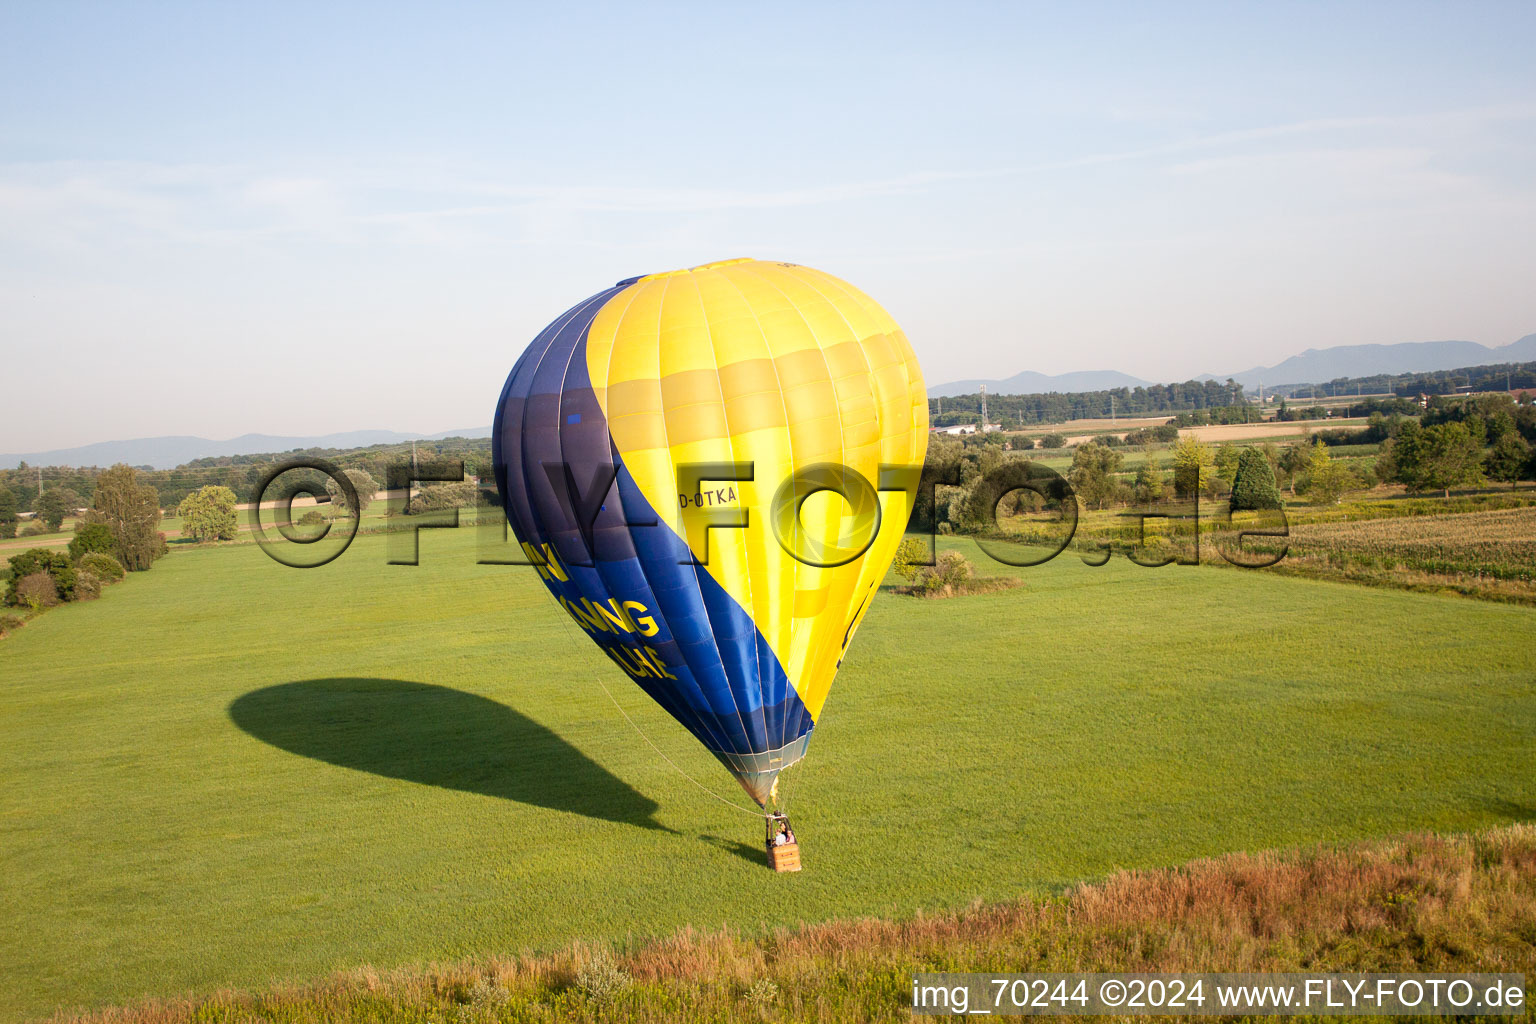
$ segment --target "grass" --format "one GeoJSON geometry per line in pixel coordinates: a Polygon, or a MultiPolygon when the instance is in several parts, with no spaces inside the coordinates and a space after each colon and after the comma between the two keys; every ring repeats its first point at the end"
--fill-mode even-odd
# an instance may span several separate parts
{"type": "Polygon", "coordinates": [[[562,948],[577,938],[637,945],[689,925],[760,935],[799,921],[941,911],[1059,891],[1082,880],[1232,851],[1378,837],[1417,828],[1458,832],[1536,816],[1536,653],[1532,609],[1201,567],[1084,566],[1070,551],[1006,591],[939,602],[883,595],[853,643],[805,763],[785,777],[808,870],[781,878],[762,867],[759,824],[681,780],[625,723],[594,680],[600,676],[643,729],[690,774],[740,803],[724,771],[614,670],[559,612],[529,569],[477,565],[475,530],[424,533],[420,567],[385,565],[386,536],[362,535],[342,558],[318,570],[285,569],[248,544],[179,551],[88,604],[60,606],[0,644],[0,907],[0,1020],[150,997],[308,979],[365,963],[381,969],[562,948]]]}
{"type": "Polygon", "coordinates": [[[383,973],[361,968],[309,985],[256,994],[222,993],[207,998],[158,1002],[80,1020],[78,1024],[184,1024],[223,1020],[294,1024],[391,1021],[401,1024],[553,1021],[664,1022],[703,1020],[752,1024],[777,1019],[828,1023],[909,1021],[912,977],[916,972],[991,969],[1015,972],[1437,972],[1536,973],[1536,827],[1517,825],[1462,837],[1413,836],[1391,842],[1262,854],[1235,854],[1171,870],[1119,873],[1102,883],[1077,887],[1058,898],[1036,898],[897,920],[853,920],[747,937],[731,930],[681,933],[617,956],[605,944],[579,944],[556,955],[483,957],[426,970],[383,973]]]}

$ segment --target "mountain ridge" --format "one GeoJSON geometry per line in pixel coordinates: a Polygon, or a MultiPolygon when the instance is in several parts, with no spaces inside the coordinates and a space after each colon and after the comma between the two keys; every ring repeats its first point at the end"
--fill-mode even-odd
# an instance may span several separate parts
{"type": "Polygon", "coordinates": [[[175,435],[97,442],[76,447],[37,452],[0,454],[0,468],[13,469],[22,461],[35,465],[106,466],[119,462],[158,469],[170,469],[200,458],[285,452],[298,448],[353,448],[418,441],[432,441],[452,437],[489,437],[491,427],[485,426],[420,435],[380,429],[347,431],[322,435],[288,436],[251,433],[221,440],[188,435],[175,435]]]}
{"type": "MultiPolygon", "coordinates": [[[[1310,348],[1270,366],[1258,366],[1228,374],[1201,374],[1189,379],[1199,381],[1231,379],[1249,388],[1326,382],[1337,378],[1428,372],[1499,363],[1536,361],[1536,332],[1503,346],[1493,347],[1470,341],[1456,340],[1335,346],[1327,348],[1310,348]]],[[[969,379],[934,385],[927,390],[930,398],[975,394],[983,383],[992,394],[1022,394],[1102,390],[1148,385],[1147,381],[1117,371],[1109,370],[1048,375],[1027,371],[997,380],[969,379]]]]}

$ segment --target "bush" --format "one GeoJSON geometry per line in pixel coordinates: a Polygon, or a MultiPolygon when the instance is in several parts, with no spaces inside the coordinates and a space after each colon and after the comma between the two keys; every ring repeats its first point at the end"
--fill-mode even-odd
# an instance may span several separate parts
{"type": "Polygon", "coordinates": [[[317,509],[310,509],[303,514],[298,521],[298,525],[305,526],[317,526],[322,525],[326,522],[326,518],[317,509]]]}
{"type": "Polygon", "coordinates": [[[21,537],[27,537],[43,535],[53,532],[46,523],[38,519],[34,519],[27,522],[19,531],[18,535],[21,537]]]}
{"type": "Polygon", "coordinates": [[[36,610],[57,605],[60,600],[60,594],[52,576],[45,572],[35,572],[22,577],[14,583],[14,603],[36,610]]]}
{"type": "Polygon", "coordinates": [[[0,637],[13,633],[24,625],[25,620],[19,616],[12,614],[0,615],[0,637]]]}
{"type": "Polygon", "coordinates": [[[27,577],[40,574],[48,577],[53,586],[52,596],[56,599],[70,600],[76,580],[76,572],[63,552],[44,548],[33,548],[9,559],[12,580],[6,601],[11,604],[24,604],[28,603],[20,591],[20,585],[27,577]]]}
{"type": "Polygon", "coordinates": [[[426,485],[421,492],[410,500],[407,509],[408,514],[415,515],[427,512],[457,508],[472,508],[478,504],[480,496],[478,487],[472,482],[465,481],[426,485]]]}
{"type": "Polygon", "coordinates": [[[120,563],[110,555],[102,552],[91,552],[79,560],[76,567],[82,572],[87,572],[97,577],[99,581],[108,584],[124,579],[126,571],[120,563]]]}
{"type": "Polygon", "coordinates": [[[917,572],[913,592],[928,594],[953,593],[974,576],[974,569],[966,558],[960,552],[948,551],[939,554],[934,565],[930,567],[924,567],[917,572]]]}
{"type": "Polygon", "coordinates": [[[1178,440],[1179,430],[1176,424],[1170,422],[1155,427],[1143,428],[1128,432],[1125,437],[1125,444],[1130,445],[1143,445],[1161,442],[1170,443],[1178,440]]]}
{"type": "Polygon", "coordinates": [[[73,601],[83,601],[99,598],[103,585],[102,579],[90,571],[78,571],[74,583],[72,597],[73,601]]]}
{"type": "Polygon", "coordinates": [[[927,545],[917,539],[908,537],[902,540],[893,559],[891,568],[899,578],[909,581],[915,580],[928,554],[927,545]]]}
{"type": "Polygon", "coordinates": [[[591,999],[597,1002],[609,1001],[629,987],[632,979],[622,968],[609,950],[600,947],[591,953],[578,964],[575,976],[575,985],[591,999]]]}
{"type": "Polygon", "coordinates": [[[1039,447],[1047,449],[1057,449],[1063,447],[1066,443],[1066,437],[1059,433],[1051,433],[1045,435],[1038,439],[1039,447]]]}
{"type": "Polygon", "coordinates": [[[75,536],[68,545],[69,558],[78,563],[89,553],[97,552],[111,554],[113,547],[113,537],[109,528],[101,523],[78,522],[75,526],[75,536]]]}

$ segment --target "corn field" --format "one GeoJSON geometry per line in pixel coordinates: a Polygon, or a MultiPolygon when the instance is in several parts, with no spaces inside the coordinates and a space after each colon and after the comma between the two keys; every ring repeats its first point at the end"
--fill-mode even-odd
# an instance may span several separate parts
{"type": "MultiPolygon", "coordinates": [[[[1412,589],[1449,590],[1484,599],[1536,604],[1536,507],[1527,496],[1487,495],[1472,499],[1419,499],[1348,503],[1327,509],[1287,511],[1289,530],[1287,537],[1248,536],[1241,549],[1250,556],[1284,556],[1269,571],[1412,589]]],[[[1169,505],[1164,508],[1167,518],[1147,519],[1145,528],[1134,514],[1083,514],[1070,546],[1076,552],[1104,551],[1150,563],[1173,555],[1186,563],[1195,559],[1195,520],[1192,509],[1169,505]]],[[[1198,560],[1203,564],[1226,565],[1220,549],[1231,549],[1235,527],[1200,507],[1198,560]]],[[[1054,547],[1060,543],[1063,527],[1040,518],[1018,517],[1002,522],[1001,535],[1027,545],[1054,547]]]]}

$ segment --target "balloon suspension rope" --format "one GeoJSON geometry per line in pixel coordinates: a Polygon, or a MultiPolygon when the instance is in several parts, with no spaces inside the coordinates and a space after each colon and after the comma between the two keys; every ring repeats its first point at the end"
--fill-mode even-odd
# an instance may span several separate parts
{"type": "Polygon", "coordinates": [[[684,778],[707,795],[725,805],[763,819],[768,816],[763,810],[750,808],[726,799],[693,778],[664,753],[633,720],[613,696],[611,692],[598,676],[594,675],[594,679],[622,716],[650,747],[684,778]]]}

